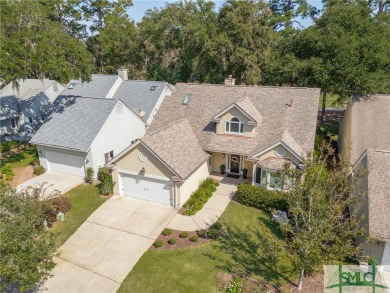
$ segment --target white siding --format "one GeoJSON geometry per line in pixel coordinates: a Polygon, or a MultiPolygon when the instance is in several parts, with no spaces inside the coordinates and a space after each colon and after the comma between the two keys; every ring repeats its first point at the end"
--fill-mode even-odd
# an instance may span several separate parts
{"type": "Polygon", "coordinates": [[[152,122],[154,118],[154,117],[157,112],[159,108],[162,103],[162,102],[167,95],[171,95],[172,93],[172,92],[168,86],[169,85],[166,85],[161,95],[156,103],[154,108],[151,113],[147,121],[147,123],[149,126],[152,122]]]}
{"type": "Polygon", "coordinates": [[[189,176],[181,186],[179,190],[180,190],[179,208],[181,208],[184,204],[190,197],[192,193],[196,190],[201,182],[202,181],[208,177],[210,173],[209,170],[208,161],[205,161],[193,174],[189,176]]]}
{"type": "Polygon", "coordinates": [[[113,150],[115,156],[129,146],[133,140],[142,138],[146,131],[145,124],[137,115],[120,102],[117,102],[123,105],[123,111],[118,114],[116,105],[113,110],[102,127],[91,145],[90,150],[91,154],[88,158],[90,162],[87,164],[93,168],[96,176],[98,169],[106,164],[104,154],[113,150]]]}
{"type": "Polygon", "coordinates": [[[119,87],[123,80],[119,75],[117,79],[105,97],[106,98],[110,99],[112,98],[119,87]]]}

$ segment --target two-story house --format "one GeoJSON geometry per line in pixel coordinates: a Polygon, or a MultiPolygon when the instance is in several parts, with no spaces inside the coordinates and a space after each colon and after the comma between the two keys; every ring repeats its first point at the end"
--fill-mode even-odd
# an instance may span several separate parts
{"type": "Polygon", "coordinates": [[[231,175],[242,176],[243,170],[247,170],[252,183],[270,189],[283,189],[283,185],[273,174],[287,162],[298,167],[304,154],[313,150],[320,89],[305,88],[245,86],[234,86],[234,78],[227,78],[224,85],[196,84],[177,84],[172,95],[165,98],[150,128],[144,137],[118,155],[108,164],[113,170],[116,192],[121,195],[146,199],[180,208],[189,198],[200,182],[213,172],[220,172],[221,165],[225,166],[225,172],[231,175]]]}

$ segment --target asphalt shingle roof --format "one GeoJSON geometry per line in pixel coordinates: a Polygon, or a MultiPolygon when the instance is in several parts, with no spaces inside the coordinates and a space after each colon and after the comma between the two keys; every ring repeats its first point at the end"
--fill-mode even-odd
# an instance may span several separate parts
{"type": "Polygon", "coordinates": [[[143,110],[146,116],[142,117],[146,122],[152,114],[158,100],[162,93],[164,89],[168,84],[167,82],[151,81],[126,80],[122,82],[120,86],[113,96],[113,99],[120,100],[136,113],[138,114],[143,110]],[[152,86],[155,89],[151,90],[152,86]]]}
{"type": "Polygon", "coordinates": [[[368,96],[356,95],[352,97],[349,107],[346,111],[351,111],[351,164],[355,165],[366,151],[368,175],[367,179],[369,234],[390,241],[390,219],[388,215],[390,208],[390,106],[390,95],[380,95],[368,96]]]}
{"type": "Polygon", "coordinates": [[[33,144],[39,144],[55,146],[77,150],[86,152],[89,148],[94,139],[113,109],[117,102],[113,99],[81,98],[75,98],[75,99],[65,101],[68,103],[66,111],[53,112],[47,123],[43,124],[30,141],[33,144]]]}
{"type": "Polygon", "coordinates": [[[185,120],[180,120],[157,131],[144,136],[145,137],[141,140],[149,147],[173,170],[182,178],[186,178],[201,165],[204,161],[208,159],[210,155],[203,150],[195,134],[192,129],[188,120],[184,119],[185,120]]]}
{"type": "Polygon", "coordinates": [[[373,149],[390,150],[390,95],[361,96],[355,95],[352,99],[350,104],[351,116],[351,163],[354,165],[359,158],[366,149],[373,149]]]}
{"type": "Polygon", "coordinates": [[[93,74],[90,82],[82,82],[77,80],[73,80],[70,82],[75,84],[73,89],[65,88],[61,93],[62,96],[88,97],[99,98],[105,98],[112,87],[118,78],[122,78],[117,75],[107,75],[93,74]]]}
{"type": "Polygon", "coordinates": [[[204,150],[232,153],[247,155],[266,148],[281,140],[294,140],[294,149],[298,152],[307,152],[313,149],[314,144],[320,89],[312,88],[242,86],[233,86],[198,84],[184,84],[180,83],[175,86],[175,90],[172,95],[165,98],[151,126],[149,131],[153,132],[181,119],[187,118],[189,123],[199,142],[204,150]],[[246,97],[245,106],[252,105],[255,109],[248,110],[260,121],[256,127],[253,138],[228,135],[215,134],[215,123],[211,122],[214,116],[234,103],[239,101],[246,97]],[[193,95],[188,105],[182,105],[183,98],[189,93],[193,95]],[[294,99],[292,108],[290,107],[291,99],[294,99]]]}

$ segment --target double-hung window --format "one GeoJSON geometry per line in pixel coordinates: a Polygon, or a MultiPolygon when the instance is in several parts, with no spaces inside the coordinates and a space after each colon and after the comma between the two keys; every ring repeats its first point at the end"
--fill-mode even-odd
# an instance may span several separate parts
{"type": "Polygon", "coordinates": [[[114,155],[113,151],[109,151],[111,152],[108,152],[104,154],[105,158],[105,163],[109,162],[114,156],[114,155]]]}
{"type": "Polygon", "coordinates": [[[226,121],[225,126],[225,132],[227,133],[238,134],[242,134],[244,130],[244,124],[240,122],[240,121],[237,117],[233,117],[228,121],[226,121]]]}

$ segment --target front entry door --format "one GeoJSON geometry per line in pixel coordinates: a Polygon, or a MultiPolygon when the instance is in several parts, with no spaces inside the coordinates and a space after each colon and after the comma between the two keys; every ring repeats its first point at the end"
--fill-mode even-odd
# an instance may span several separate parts
{"type": "Polygon", "coordinates": [[[230,172],[235,173],[239,173],[240,171],[240,156],[238,155],[231,155],[230,164],[231,165],[230,172]]]}

